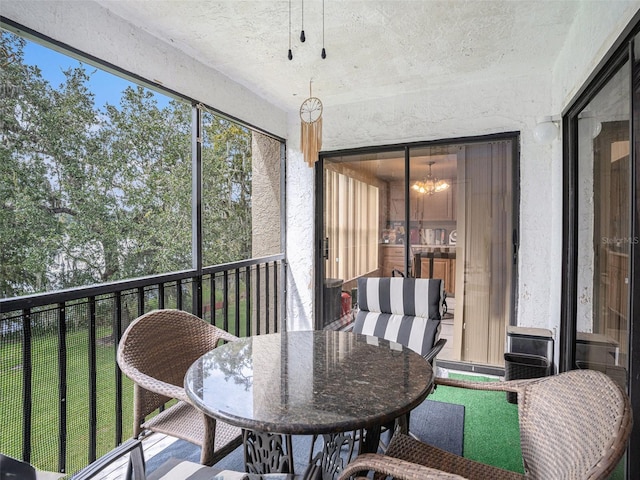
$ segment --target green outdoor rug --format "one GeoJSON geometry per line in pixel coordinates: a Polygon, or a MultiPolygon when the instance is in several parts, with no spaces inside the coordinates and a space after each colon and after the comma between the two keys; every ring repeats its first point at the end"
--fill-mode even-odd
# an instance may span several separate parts
{"type": "MultiPolygon", "coordinates": [[[[464,427],[464,456],[473,460],[499,467],[504,469],[523,473],[521,454],[517,405],[508,403],[505,392],[478,391],[442,386],[438,386],[428,399],[438,401],[459,404],[465,406],[464,427]]],[[[491,378],[451,373],[449,377],[477,381],[496,381],[491,378]]]]}
{"type": "MultiPolygon", "coordinates": [[[[524,473],[522,464],[517,405],[508,403],[504,392],[476,391],[444,386],[438,386],[434,393],[430,395],[428,399],[464,405],[465,409],[464,428],[464,456],[477,461],[520,473],[524,473]]],[[[480,381],[497,381],[494,379],[485,377],[450,373],[451,378],[480,381]]],[[[609,480],[622,480],[624,476],[624,457],[611,476],[609,480]]]]}

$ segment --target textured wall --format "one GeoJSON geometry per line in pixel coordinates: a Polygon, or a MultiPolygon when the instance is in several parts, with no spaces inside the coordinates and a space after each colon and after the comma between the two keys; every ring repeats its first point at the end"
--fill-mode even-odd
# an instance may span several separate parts
{"type": "Polygon", "coordinates": [[[552,94],[553,114],[559,114],[569,103],[607,52],[629,23],[640,8],[640,0],[591,1],[583,2],[570,31],[556,60],[552,74],[554,88],[552,94]]]}
{"type": "Polygon", "coordinates": [[[277,254],[281,252],[281,231],[279,223],[281,206],[280,163],[280,142],[264,135],[255,132],[252,137],[252,257],[259,257],[277,254]]]}
{"type": "Polygon", "coordinates": [[[314,169],[309,167],[304,160],[299,147],[300,126],[298,112],[290,116],[287,150],[286,194],[287,200],[287,243],[286,250],[289,266],[287,296],[287,320],[288,328],[294,330],[304,330],[313,329],[314,261],[314,190],[313,186],[314,176],[314,169]]]}

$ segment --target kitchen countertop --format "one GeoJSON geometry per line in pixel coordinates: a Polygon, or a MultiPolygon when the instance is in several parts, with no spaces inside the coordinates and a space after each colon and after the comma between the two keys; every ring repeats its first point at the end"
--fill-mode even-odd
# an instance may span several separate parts
{"type": "MultiPolygon", "coordinates": [[[[456,245],[442,244],[414,244],[410,246],[414,254],[423,253],[431,253],[436,252],[447,253],[451,253],[455,254],[456,249],[456,245]]],[[[404,248],[404,244],[381,243],[380,245],[384,247],[400,247],[404,248]]]]}
{"type": "Polygon", "coordinates": [[[456,259],[456,253],[455,248],[448,251],[444,251],[440,250],[429,251],[415,252],[413,253],[414,257],[425,258],[443,258],[456,259]]]}

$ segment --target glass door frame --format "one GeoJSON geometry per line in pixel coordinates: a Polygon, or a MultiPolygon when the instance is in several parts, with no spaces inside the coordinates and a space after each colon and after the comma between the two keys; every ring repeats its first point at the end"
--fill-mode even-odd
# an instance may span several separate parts
{"type": "MultiPolygon", "coordinates": [[[[579,220],[578,201],[579,196],[578,171],[579,162],[578,141],[578,115],[626,63],[630,61],[630,119],[629,124],[631,185],[630,190],[630,233],[633,238],[640,238],[640,200],[638,189],[640,182],[640,169],[637,146],[640,139],[640,127],[636,120],[640,115],[640,104],[635,100],[634,89],[640,90],[640,60],[634,60],[634,40],[636,52],[640,51],[640,44],[634,37],[640,34],[640,11],[621,35],[581,89],[576,95],[562,115],[563,147],[563,207],[562,286],[559,372],[576,369],[576,354],[579,246],[578,224],[579,220]]],[[[640,381],[633,381],[640,373],[640,325],[635,321],[640,312],[640,247],[631,242],[629,266],[629,299],[628,303],[629,335],[628,388],[635,419],[640,417],[640,381]]],[[[626,454],[627,478],[640,478],[640,456],[626,454]]],[[[636,425],[631,434],[628,452],[640,451],[640,428],[636,425]]]]}
{"type": "MultiPolygon", "coordinates": [[[[511,214],[513,227],[510,240],[513,242],[512,279],[510,288],[511,304],[509,315],[509,323],[515,326],[517,319],[518,259],[520,212],[520,131],[510,131],[501,133],[468,137],[460,137],[427,141],[319,152],[319,160],[315,163],[314,178],[315,211],[314,234],[314,329],[323,329],[324,304],[322,287],[325,277],[325,253],[327,248],[324,237],[324,158],[396,151],[404,151],[405,162],[404,169],[405,180],[410,178],[411,150],[421,148],[455,144],[478,144],[509,140],[512,145],[512,210],[511,214]]],[[[445,362],[441,359],[440,365],[458,369],[498,375],[504,375],[504,368],[461,362],[445,362]]],[[[408,272],[411,259],[409,249],[404,250],[404,274],[408,272]]],[[[410,202],[405,202],[405,225],[409,225],[410,215],[410,202]]],[[[404,186],[405,198],[409,198],[410,182],[406,180],[404,186]]],[[[405,229],[405,246],[409,241],[410,229],[405,229]]]]}
{"type": "MultiPolygon", "coordinates": [[[[324,233],[324,222],[325,218],[324,195],[325,188],[324,181],[324,158],[331,157],[354,155],[361,155],[371,153],[399,152],[404,150],[405,160],[405,179],[409,174],[409,164],[408,160],[409,150],[409,145],[388,145],[386,146],[376,146],[342,150],[319,152],[319,160],[315,163],[314,174],[314,199],[315,205],[314,210],[315,214],[314,231],[314,283],[315,287],[314,298],[314,317],[313,321],[314,329],[319,330],[323,328],[324,324],[323,319],[325,314],[324,309],[323,286],[325,278],[325,259],[328,255],[328,247],[324,233]]],[[[408,272],[409,258],[409,250],[405,248],[404,257],[404,273],[408,272]]],[[[405,222],[409,217],[409,204],[405,201],[405,222]]],[[[405,181],[405,198],[409,193],[409,184],[405,181]]]]}

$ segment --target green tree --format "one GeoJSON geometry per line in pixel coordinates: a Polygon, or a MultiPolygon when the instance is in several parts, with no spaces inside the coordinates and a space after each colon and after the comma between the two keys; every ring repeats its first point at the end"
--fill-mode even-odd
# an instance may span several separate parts
{"type": "Polygon", "coordinates": [[[211,265],[241,260],[251,257],[251,208],[252,134],[248,129],[217,115],[206,113],[203,117],[204,131],[203,154],[203,241],[204,261],[206,265],[211,265]]]}
{"type": "MultiPolygon", "coordinates": [[[[24,58],[25,39],[3,30],[0,45],[0,86],[3,94],[0,101],[0,296],[6,297],[185,269],[192,265],[191,232],[192,228],[191,185],[191,105],[173,99],[161,109],[155,95],[148,89],[133,85],[122,92],[118,104],[96,107],[91,85],[93,71],[81,64],[64,71],[64,81],[58,86],[51,86],[37,67],[25,65],[24,58]]],[[[251,132],[234,122],[206,113],[203,173],[205,264],[215,264],[249,258],[251,253],[251,132]]]]}
{"type": "Polygon", "coordinates": [[[126,278],[190,268],[192,255],[191,242],[191,105],[173,101],[165,108],[159,109],[152,93],[141,87],[125,89],[119,107],[107,106],[105,124],[100,132],[101,162],[112,170],[105,174],[104,182],[111,182],[107,199],[99,204],[109,203],[116,214],[109,231],[110,238],[104,240],[106,258],[112,258],[111,267],[102,280],[117,278],[126,278]]]}
{"type": "Polygon", "coordinates": [[[81,87],[82,73],[78,70],[66,72],[67,86],[56,96],[37,68],[25,65],[22,60],[25,40],[7,32],[2,32],[0,48],[0,84],[2,91],[0,103],[0,226],[0,292],[4,297],[42,290],[49,287],[50,267],[56,258],[58,238],[65,232],[61,224],[65,216],[72,216],[74,212],[66,208],[56,186],[56,170],[51,157],[60,154],[64,156],[83,148],[84,137],[79,145],[72,144],[79,136],[59,138],[60,132],[71,132],[73,127],[92,115],[90,111],[78,111],[78,117],[68,114],[58,117],[68,103],[80,100],[76,95],[81,87]]]}

